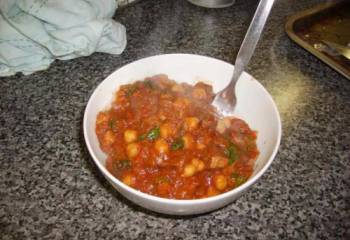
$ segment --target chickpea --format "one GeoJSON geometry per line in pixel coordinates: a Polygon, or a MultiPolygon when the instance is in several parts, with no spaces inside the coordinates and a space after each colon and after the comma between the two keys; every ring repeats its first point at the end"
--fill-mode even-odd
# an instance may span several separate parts
{"type": "Polygon", "coordinates": [[[155,149],[160,153],[167,153],[169,151],[169,147],[166,141],[162,138],[158,139],[155,143],[155,149]]]}
{"type": "Polygon", "coordinates": [[[104,144],[109,145],[113,144],[114,140],[115,140],[115,136],[113,132],[109,130],[109,131],[106,132],[103,139],[104,140],[104,144]]]}
{"type": "Polygon", "coordinates": [[[193,165],[197,168],[198,164],[199,166],[199,161],[201,161],[197,158],[193,158],[192,161],[191,161],[193,165]]]}
{"type": "Polygon", "coordinates": [[[127,154],[129,158],[133,158],[137,156],[140,151],[140,145],[137,143],[130,143],[129,145],[128,143],[126,150],[127,150],[127,154]]]}
{"type": "Polygon", "coordinates": [[[184,129],[188,131],[192,131],[196,129],[197,128],[199,123],[199,119],[195,117],[187,117],[186,119],[185,117],[184,125],[184,129]]]}
{"type": "Polygon", "coordinates": [[[192,164],[189,164],[185,165],[185,166],[183,174],[184,177],[190,177],[194,175],[196,171],[196,167],[192,164]]]}
{"type": "Polygon", "coordinates": [[[214,196],[219,194],[219,193],[214,187],[210,186],[207,191],[208,198],[209,197],[214,196]]]}
{"type": "Polygon", "coordinates": [[[163,114],[159,114],[160,121],[161,120],[163,121],[166,120],[167,117],[163,114]]]}
{"type": "Polygon", "coordinates": [[[174,103],[173,102],[175,108],[178,109],[183,109],[187,107],[190,103],[189,99],[185,98],[177,98],[174,103]]]}
{"type": "Polygon", "coordinates": [[[223,175],[219,175],[215,177],[214,178],[215,187],[219,190],[222,191],[226,189],[227,185],[227,180],[225,176],[223,175]]]}
{"type": "Polygon", "coordinates": [[[164,93],[160,95],[160,99],[162,100],[166,100],[171,101],[172,99],[172,95],[167,93],[164,93]]]}
{"type": "Polygon", "coordinates": [[[122,182],[127,185],[130,186],[134,185],[136,180],[135,178],[136,177],[131,174],[127,174],[122,178],[122,182]]]}
{"type": "Polygon", "coordinates": [[[202,171],[205,167],[205,166],[204,162],[200,160],[197,158],[193,158],[192,160],[192,164],[196,167],[196,171],[202,171]]]}
{"type": "Polygon", "coordinates": [[[207,98],[207,94],[205,90],[205,89],[199,87],[195,87],[192,92],[192,96],[197,99],[205,99],[207,98]]]}
{"type": "Polygon", "coordinates": [[[162,138],[166,138],[172,135],[172,131],[171,126],[167,123],[165,123],[161,125],[160,128],[160,134],[162,138]]]}
{"type": "Polygon", "coordinates": [[[203,161],[200,161],[197,167],[197,171],[201,171],[205,169],[205,165],[203,161]]]}
{"type": "Polygon", "coordinates": [[[137,141],[137,131],[128,129],[128,131],[127,129],[124,133],[124,138],[125,142],[130,143],[135,141],[136,139],[137,141]]]}
{"type": "Polygon", "coordinates": [[[176,84],[171,88],[173,92],[183,93],[185,90],[183,86],[182,85],[178,85],[176,84]]]}
{"type": "Polygon", "coordinates": [[[184,142],[184,145],[185,149],[190,149],[192,148],[194,144],[194,140],[192,136],[193,135],[187,134],[185,134],[182,138],[184,142]]]}
{"type": "Polygon", "coordinates": [[[211,168],[223,168],[227,166],[228,164],[228,159],[225,157],[219,156],[215,156],[211,158],[210,167],[211,168]]]}

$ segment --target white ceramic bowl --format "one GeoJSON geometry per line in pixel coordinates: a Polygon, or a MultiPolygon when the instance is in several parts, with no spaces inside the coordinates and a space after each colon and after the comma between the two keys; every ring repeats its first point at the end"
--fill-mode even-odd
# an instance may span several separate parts
{"type": "Polygon", "coordinates": [[[224,88],[230,80],[234,66],[223,61],[208,57],[188,54],[167,54],[144,58],[126,65],[117,70],[105,79],[96,89],[90,98],[85,111],[83,124],[85,140],[89,151],[98,168],[109,182],[123,195],[132,202],[151,210],[165,214],[182,215],[198,214],[211,211],[229,204],[252,186],[270,166],[277,152],[281,137],[281,123],[279,114],[273,99],[260,83],[247,73],[243,74],[237,84],[237,92],[238,102],[235,112],[236,116],[246,121],[252,129],[258,131],[257,144],[260,154],[256,162],[253,174],[247,182],[235,189],[217,196],[195,200],[180,200],[166,199],[146,194],[127,186],[109,173],[105,167],[106,156],[100,148],[95,131],[96,116],[101,111],[109,108],[115,93],[120,85],[144,79],[146,77],[162,73],[179,82],[186,82],[192,84],[201,81],[212,84],[215,92],[224,88]]]}

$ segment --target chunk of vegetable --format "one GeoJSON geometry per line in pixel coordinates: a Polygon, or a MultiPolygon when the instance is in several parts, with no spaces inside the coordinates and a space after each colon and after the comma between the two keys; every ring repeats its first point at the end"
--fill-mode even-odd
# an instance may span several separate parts
{"type": "Polygon", "coordinates": [[[160,129],[159,127],[155,127],[153,128],[147,133],[147,137],[149,140],[153,140],[157,139],[160,135],[160,129]]]}
{"type": "Polygon", "coordinates": [[[207,98],[207,94],[205,90],[203,88],[199,87],[195,87],[192,92],[192,96],[197,99],[205,99],[207,98]]]}
{"type": "Polygon", "coordinates": [[[160,128],[160,134],[162,138],[166,138],[172,135],[172,131],[171,126],[167,123],[165,123],[161,125],[160,128]]]}
{"type": "Polygon", "coordinates": [[[111,119],[112,120],[109,120],[108,124],[110,129],[113,130],[115,130],[116,124],[116,122],[115,121],[111,119]]]}
{"type": "Polygon", "coordinates": [[[215,188],[211,186],[210,186],[207,191],[207,196],[209,197],[214,196],[219,194],[219,192],[215,189],[217,188],[215,188]]]}
{"type": "Polygon", "coordinates": [[[171,145],[171,150],[175,151],[176,150],[182,149],[184,146],[184,140],[181,138],[179,138],[175,140],[171,145]]]}
{"type": "Polygon", "coordinates": [[[139,136],[141,137],[137,138],[141,141],[145,140],[147,138],[147,134],[143,134],[139,136]]]}
{"type": "Polygon", "coordinates": [[[135,184],[136,179],[134,175],[132,174],[126,174],[122,179],[123,183],[129,186],[131,186],[135,184]]]}
{"type": "Polygon", "coordinates": [[[178,84],[175,85],[170,89],[174,92],[183,93],[185,90],[183,86],[181,85],[176,85],[178,84]]]}
{"type": "Polygon", "coordinates": [[[221,119],[220,118],[217,122],[216,130],[220,133],[223,134],[226,130],[227,129],[231,126],[231,119],[227,117],[225,118],[221,119]]]}
{"type": "Polygon", "coordinates": [[[238,158],[236,147],[232,144],[229,144],[231,145],[227,148],[226,148],[224,152],[225,154],[228,158],[228,164],[230,165],[234,163],[238,158]]]}
{"type": "Polygon", "coordinates": [[[187,134],[186,134],[182,137],[183,143],[184,141],[184,146],[186,149],[190,149],[192,148],[194,144],[194,140],[192,136],[193,135],[187,134]]]}
{"type": "Polygon", "coordinates": [[[215,186],[217,189],[221,191],[226,189],[227,185],[227,180],[225,176],[223,175],[218,175],[214,177],[215,186]]]}
{"type": "Polygon", "coordinates": [[[223,168],[227,166],[228,164],[228,159],[225,157],[219,156],[215,156],[211,158],[210,167],[211,168],[223,168]]]}
{"type": "Polygon", "coordinates": [[[232,173],[231,177],[234,182],[235,182],[235,186],[237,187],[241,185],[248,180],[247,179],[247,178],[243,176],[238,174],[239,173],[233,172],[235,173],[232,173]]]}
{"type": "Polygon", "coordinates": [[[140,145],[137,143],[132,143],[128,144],[126,148],[128,157],[131,158],[133,158],[137,156],[140,151],[140,145]]]}
{"type": "Polygon", "coordinates": [[[189,106],[190,102],[189,99],[185,98],[177,98],[173,104],[176,109],[184,109],[189,106]]]}
{"type": "Polygon", "coordinates": [[[117,165],[118,170],[130,169],[129,168],[131,167],[131,163],[130,160],[126,159],[122,159],[124,160],[118,160],[116,165],[117,165]]]}
{"type": "Polygon", "coordinates": [[[130,85],[132,86],[128,87],[125,93],[127,97],[129,97],[133,95],[136,91],[138,89],[137,85],[130,85]]]}
{"type": "Polygon", "coordinates": [[[204,170],[205,166],[204,162],[200,160],[197,158],[193,158],[192,160],[192,164],[196,167],[196,171],[200,171],[204,170]]]}
{"type": "Polygon", "coordinates": [[[124,138],[125,142],[129,143],[133,142],[137,140],[137,132],[138,131],[129,129],[125,131],[124,134],[124,138]]]}
{"type": "Polygon", "coordinates": [[[189,164],[185,165],[185,166],[183,174],[184,177],[190,177],[194,175],[196,171],[196,167],[192,164],[189,164]]]}
{"type": "Polygon", "coordinates": [[[196,117],[187,117],[186,119],[185,117],[184,124],[184,129],[187,131],[191,131],[195,130],[198,126],[199,122],[199,119],[196,117]]]}
{"type": "Polygon", "coordinates": [[[97,116],[96,120],[96,124],[101,124],[107,121],[108,121],[108,115],[104,112],[100,112],[97,116]]]}
{"type": "Polygon", "coordinates": [[[155,87],[151,80],[145,80],[144,83],[144,85],[150,89],[154,89],[155,87]]]}
{"type": "Polygon", "coordinates": [[[108,130],[105,134],[103,140],[104,144],[109,145],[113,144],[115,140],[116,136],[114,134],[111,130],[108,130]]]}
{"type": "Polygon", "coordinates": [[[158,139],[155,143],[155,148],[158,152],[159,153],[166,153],[170,150],[169,149],[167,142],[163,139],[162,138],[158,139]]]}

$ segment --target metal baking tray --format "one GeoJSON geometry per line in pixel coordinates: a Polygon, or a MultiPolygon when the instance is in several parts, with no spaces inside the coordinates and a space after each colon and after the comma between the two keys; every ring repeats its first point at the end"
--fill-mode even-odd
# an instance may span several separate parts
{"type": "Polygon", "coordinates": [[[344,1],[333,1],[318,5],[313,8],[296,14],[290,17],[285,25],[285,29],[289,37],[298,44],[350,80],[350,59],[341,54],[342,52],[330,45],[326,44],[326,42],[334,43],[343,46],[347,49],[350,49],[350,0],[346,0],[344,1]]]}

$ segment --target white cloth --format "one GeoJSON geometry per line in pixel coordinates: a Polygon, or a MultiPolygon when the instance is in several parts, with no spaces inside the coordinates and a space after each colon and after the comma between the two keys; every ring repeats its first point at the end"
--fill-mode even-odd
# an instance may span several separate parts
{"type": "Polygon", "coordinates": [[[124,26],[112,20],[116,7],[116,0],[0,0],[0,76],[8,76],[20,72],[27,74],[48,68],[51,62],[57,59],[66,60],[82,56],[87,56],[95,52],[101,52],[113,54],[119,54],[125,49],[126,43],[126,32],[124,26]]]}

